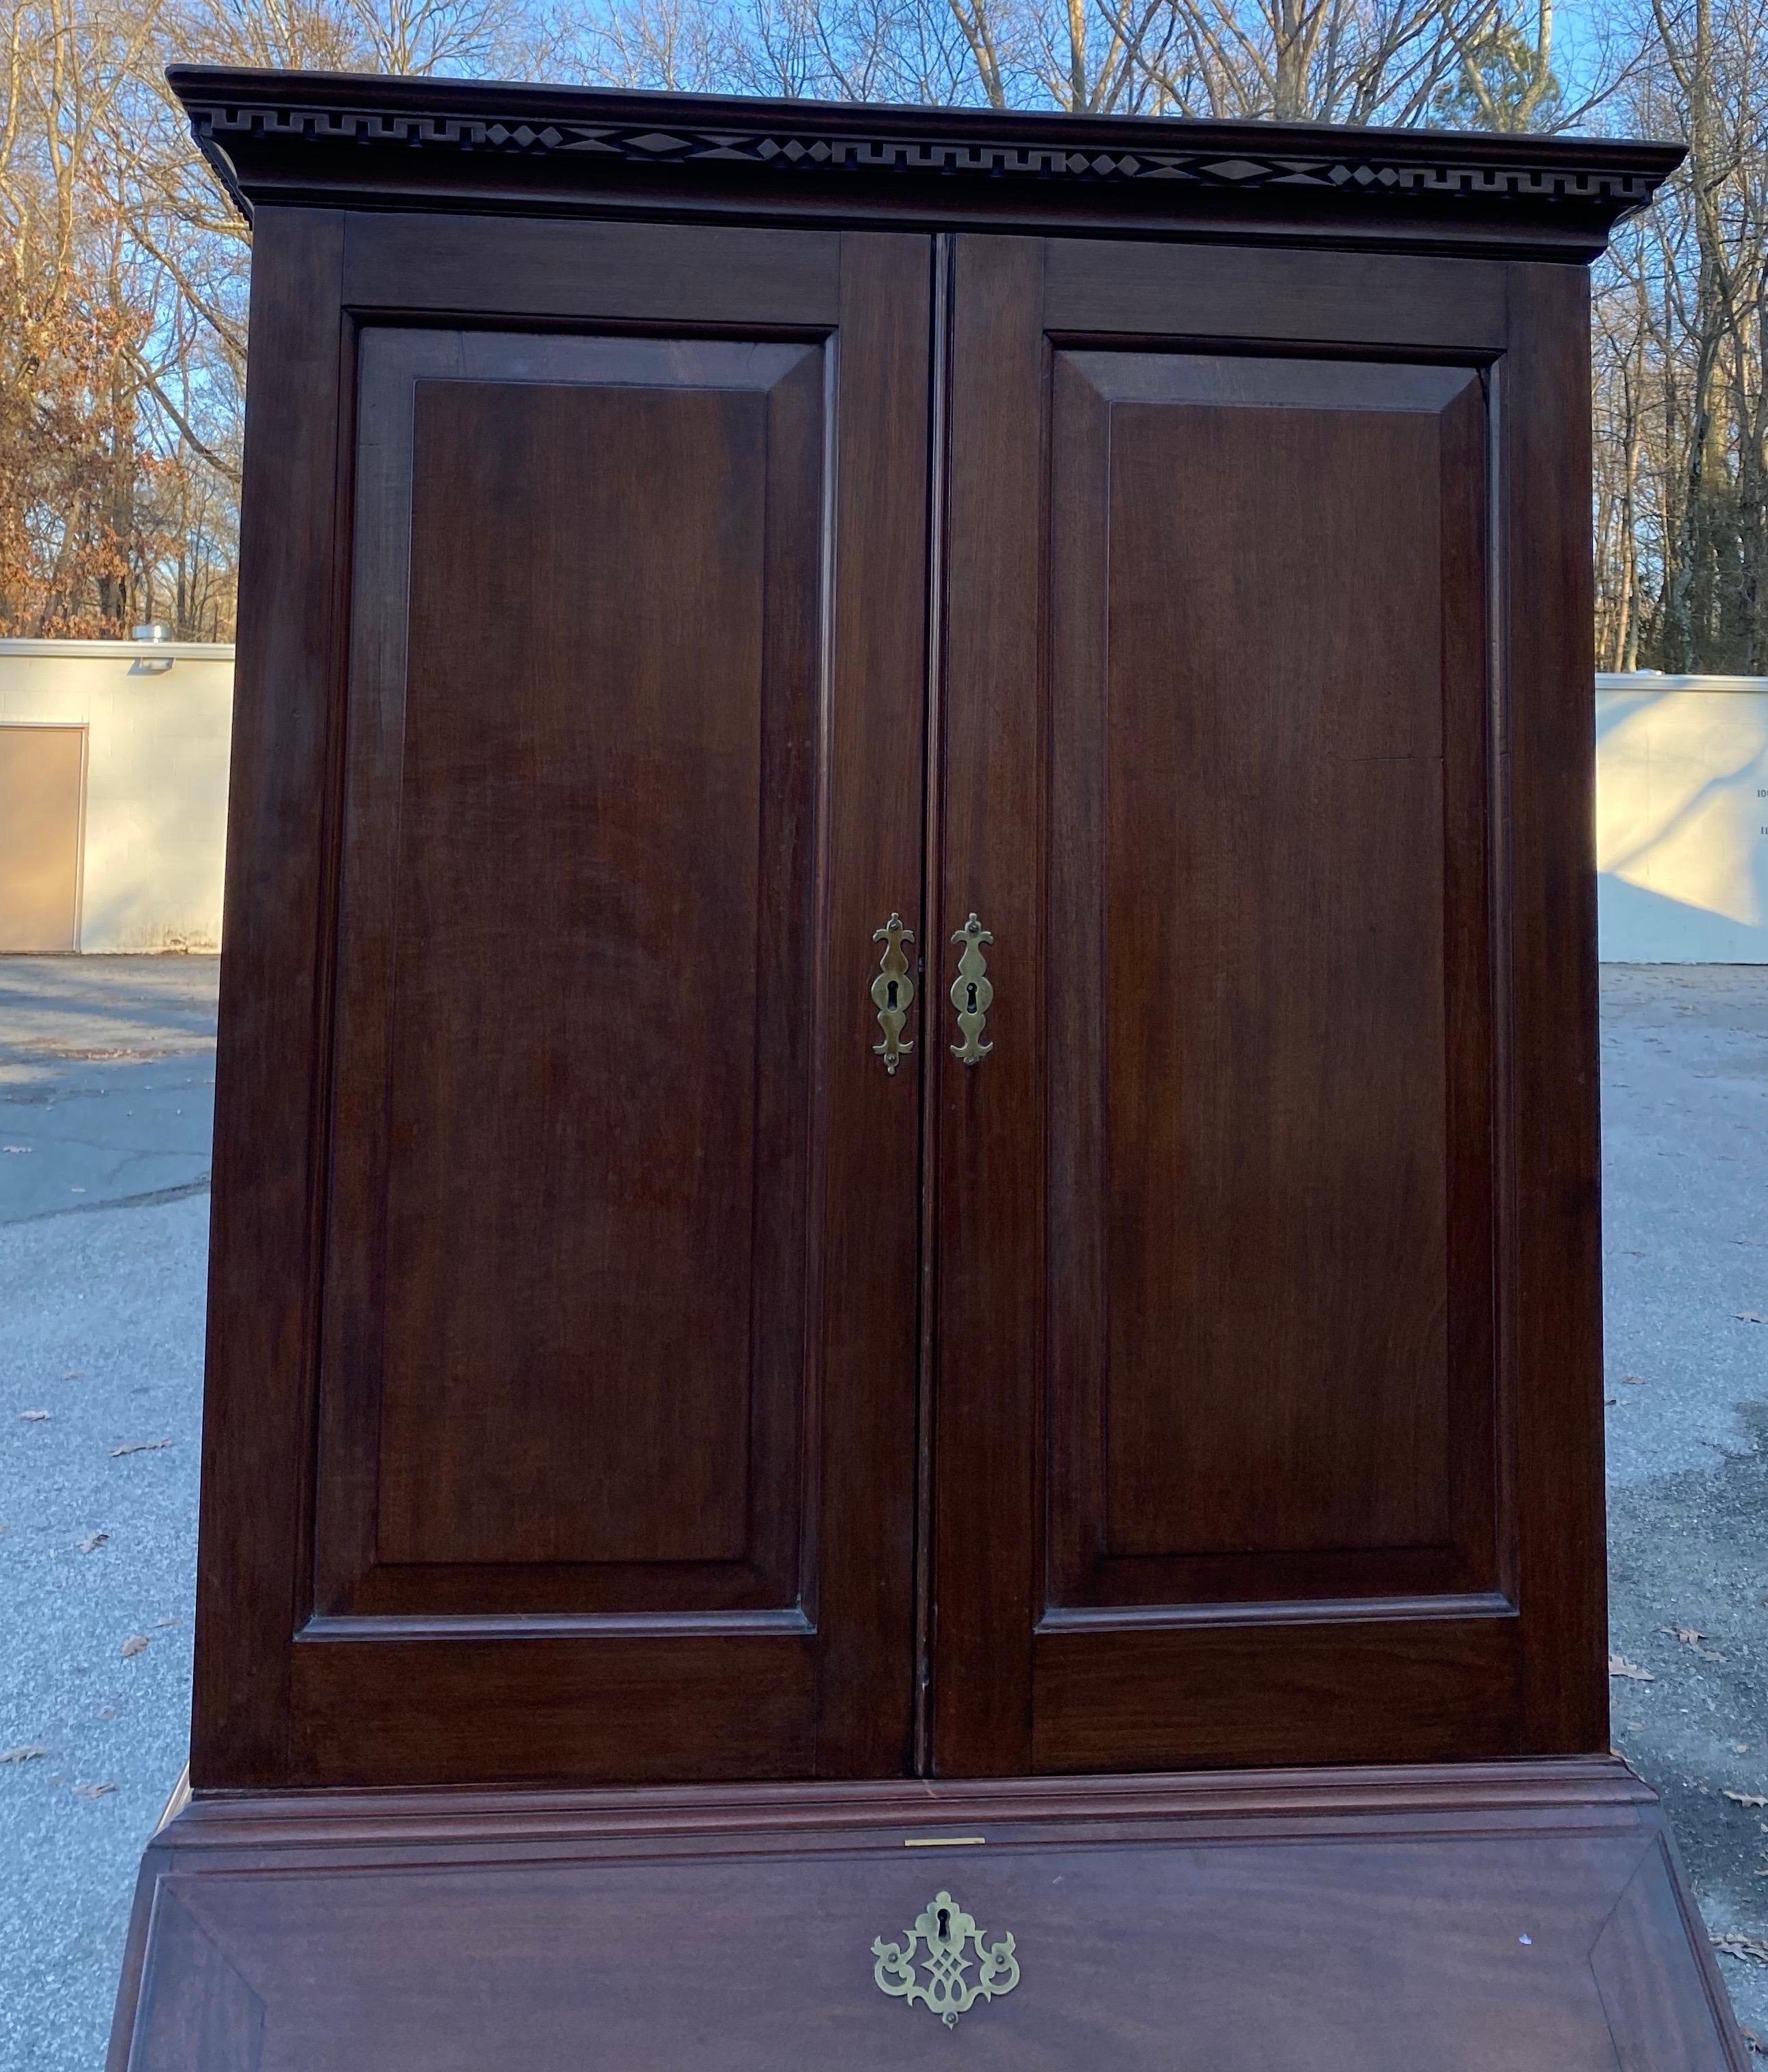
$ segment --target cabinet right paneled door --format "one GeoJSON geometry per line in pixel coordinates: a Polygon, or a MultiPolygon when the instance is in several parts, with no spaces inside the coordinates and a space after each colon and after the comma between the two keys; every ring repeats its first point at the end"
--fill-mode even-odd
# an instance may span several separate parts
{"type": "Polygon", "coordinates": [[[1580,270],[1427,257],[964,236],[952,240],[940,887],[948,938],[974,912],[989,935],[988,1051],[969,1064],[944,1045],[934,1107],[939,1189],[931,1749],[944,1774],[1471,1758],[1599,1746],[1602,1718],[1599,1362],[1589,1207],[1597,1169],[1593,1059],[1581,1042],[1589,885],[1588,578],[1578,444],[1534,453],[1512,424],[1584,421],[1580,270]]]}

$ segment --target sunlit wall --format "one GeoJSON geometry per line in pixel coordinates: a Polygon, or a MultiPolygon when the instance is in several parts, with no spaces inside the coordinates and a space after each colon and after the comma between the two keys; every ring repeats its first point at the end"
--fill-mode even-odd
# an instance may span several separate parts
{"type": "Polygon", "coordinates": [[[1600,954],[1605,961],[1768,963],[1768,679],[1638,674],[1597,676],[1597,705],[1600,954]]]}
{"type": "Polygon", "coordinates": [[[84,952],[212,950],[220,944],[233,662],[232,647],[124,642],[0,639],[0,725],[77,725],[87,729],[77,946],[84,952]]]}

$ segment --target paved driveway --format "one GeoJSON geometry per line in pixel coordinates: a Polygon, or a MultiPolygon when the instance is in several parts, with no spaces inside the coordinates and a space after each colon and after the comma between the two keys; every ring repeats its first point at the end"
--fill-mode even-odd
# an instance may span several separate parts
{"type": "Polygon", "coordinates": [[[1744,2023],[1768,2045],[1768,1807],[1743,1803],[1768,1794],[1768,968],[1610,967],[1605,968],[1603,1040],[1606,1373],[1614,1741],[1663,1792],[1710,1927],[1758,1954],[1721,1954],[1721,1964],[1744,2023]]]}
{"type": "Polygon", "coordinates": [[[0,2066],[6,2072],[98,2072],[139,1851],[182,1767],[187,1725],[216,960],[171,957],[0,960],[0,2066]]]}
{"type": "MultiPolygon", "coordinates": [[[[0,961],[0,1753],[40,1747],[42,1754],[0,1764],[0,2072],[98,2072],[137,1859],[183,1759],[187,1709],[215,974],[212,959],[0,961]]],[[[1740,1938],[1721,1959],[1744,2021],[1768,2041],[1768,1809],[1745,1803],[1768,1788],[1768,969],[1614,967],[1604,977],[1609,1434],[1616,1743],[1663,1790],[1712,1930],[1740,1938]]]]}

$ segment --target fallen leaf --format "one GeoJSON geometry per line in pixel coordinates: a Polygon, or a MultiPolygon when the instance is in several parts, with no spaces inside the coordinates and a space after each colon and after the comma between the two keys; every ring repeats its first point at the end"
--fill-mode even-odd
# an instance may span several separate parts
{"type": "Polygon", "coordinates": [[[117,1457],[143,1452],[165,1449],[175,1443],[173,1439],[168,1437],[156,1441],[126,1443],[109,1449],[111,1457],[117,1457]]]}
{"type": "Polygon", "coordinates": [[[1755,1808],[1768,1807],[1768,1794],[1745,1794],[1726,1788],[1723,1793],[1724,1796],[1743,1807],[1755,1808]]]}
{"type": "Polygon", "coordinates": [[[150,1645],[149,1637],[141,1634],[133,1634],[125,1638],[119,1650],[122,1659],[130,1659],[145,1651],[150,1645]]]}
{"type": "Polygon", "coordinates": [[[1768,1938],[1758,1938],[1736,1932],[1713,1935],[1711,1938],[1713,1946],[1720,1953],[1768,1965],[1768,1938]]]}
{"type": "Polygon", "coordinates": [[[112,1781],[77,1785],[72,1786],[73,1796],[89,1800],[98,1800],[116,1791],[117,1786],[112,1781]]]}
{"type": "Polygon", "coordinates": [[[1690,1627],[1659,1627],[1659,1631],[1675,1638],[1703,1659],[1722,1663],[1726,1659],[1720,1651],[1700,1646],[1700,1642],[1708,1636],[1699,1630],[1690,1627]]]}
{"type": "Polygon", "coordinates": [[[43,1745],[27,1744],[16,1746],[0,1752],[0,1764],[22,1764],[44,1757],[50,1750],[43,1745]]]}
{"type": "Polygon", "coordinates": [[[1753,2054],[1768,2055],[1768,2047],[1755,2033],[1747,2027],[1740,2025],[1741,2033],[1749,2049],[1753,2054]]]}
{"type": "Polygon", "coordinates": [[[1653,1673],[1620,1655],[1611,1655],[1609,1659],[1609,1672],[1611,1677],[1622,1677],[1643,1682],[1657,1680],[1653,1673]]]}
{"type": "Polygon", "coordinates": [[[107,1531],[97,1531],[84,1537],[76,1543],[77,1550],[83,1553],[89,1553],[107,1542],[110,1536],[107,1531]]]}
{"type": "Polygon", "coordinates": [[[46,1421],[53,1415],[49,1410],[43,1408],[33,1408],[20,1412],[19,1416],[23,1421],[46,1421]]]}

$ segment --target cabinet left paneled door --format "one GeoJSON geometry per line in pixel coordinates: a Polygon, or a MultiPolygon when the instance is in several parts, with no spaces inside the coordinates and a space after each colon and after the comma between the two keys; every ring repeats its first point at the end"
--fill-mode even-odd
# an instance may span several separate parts
{"type": "Polygon", "coordinates": [[[869,988],[892,910],[915,926],[922,869],[929,241],[911,236],[264,212],[258,230],[249,466],[333,474],[330,524],[276,534],[261,480],[250,537],[229,928],[236,932],[221,1068],[196,1778],[200,1783],[582,1782],[893,1774],[911,1761],[918,1074],[883,1069],[869,988]]]}

